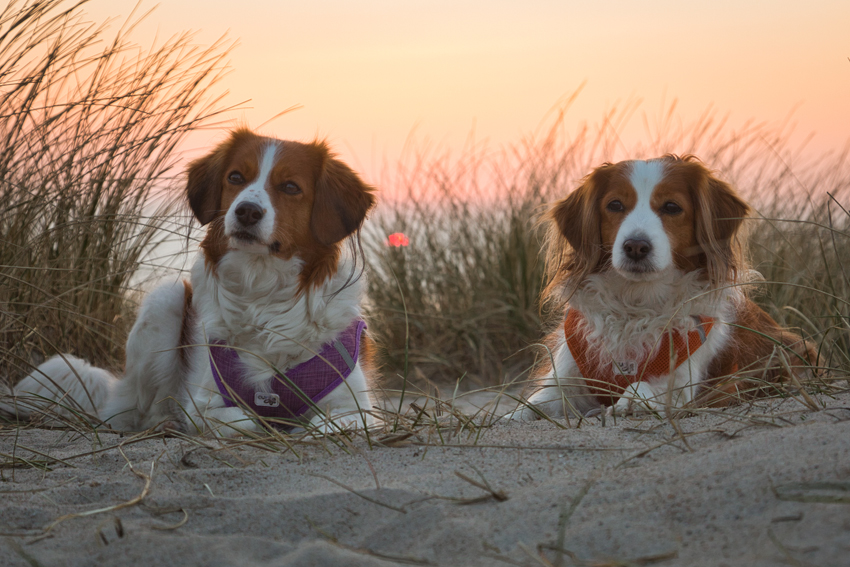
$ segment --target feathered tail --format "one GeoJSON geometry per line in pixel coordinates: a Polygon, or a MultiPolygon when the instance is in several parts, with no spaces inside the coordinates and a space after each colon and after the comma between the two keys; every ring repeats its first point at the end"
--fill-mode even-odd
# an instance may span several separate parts
{"type": "Polygon", "coordinates": [[[46,425],[62,425],[63,418],[92,417],[102,421],[108,417],[101,414],[111,394],[116,388],[119,381],[114,375],[104,369],[98,368],[79,358],[67,354],[53,357],[42,364],[10,390],[7,396],[0,397],[0,408],[18,418],[31,420],[41,418],[46,425]]]}

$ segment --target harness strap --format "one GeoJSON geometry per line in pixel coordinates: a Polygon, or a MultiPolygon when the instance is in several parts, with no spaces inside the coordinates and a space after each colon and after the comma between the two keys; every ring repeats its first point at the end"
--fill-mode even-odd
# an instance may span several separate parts
{"type": "Polygon", "coordinates": [[[322,346],[317,355],[306,361],[273,376],[268,391],[260,392],[250,382],[247,368],[240,358],[237,350],[228,346],[224,340],[213,340],[210,344],[210,363],[213,377],[226,407],[245,406],[260,417],[288,419],[296,418],[316,406],[322,399],[339,386],[355,369],[359,355],[361,336],[366,324],[361,320],[355,320],[333,340],[322,346]]]}
{"type": "Polygon", "coordinates": [[[348,351],[342,343],[336,338],[333,342],[334,347],[348,367],[349,371],[353,371],[355,366],[355,362],[348,351]]]}
{"type": "Polygon", "coordinates": [[[606,405],[613,405],[631,384],[669,374],[682,364],[705,343],[714,323],[714,318],[702,316],[692,316],[696,327],[685,334],[675,329],[663,333],[652,350],[655,354],[648,353],[638,360],[617,360],[600,365],[599,353],[591,352],[586,335],[586,320],[578,310],[569,309],[566,315],[564,328],[567,345],[585,381],[600,403],[606,405]]]}

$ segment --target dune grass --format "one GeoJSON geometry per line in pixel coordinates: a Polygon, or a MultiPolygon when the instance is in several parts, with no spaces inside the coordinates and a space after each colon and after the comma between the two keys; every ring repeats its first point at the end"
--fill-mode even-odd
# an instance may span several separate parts
{"type": "Polygon", "coordinates": [[[146,51],[130,41],[136,16],[115,31],[86,21],[83,2],[56,0],[11,1],[0,14],[0,266],[0,381],[14,382],[45,356],[57,352],[74,352],[106,368],[123,365],[123,346],[134,312],[131,280],[152,249],[168,234],[163,228],[173,208],[165,205],[151,215],[154,199],[168,191],[179,176],[177,149],[189,132],[218,114],[220,99],[209,96],[209,89],[222,74],[229,45],[223,39],[208,48],[194,45],[191,34],[177,35],[146,51]]]}

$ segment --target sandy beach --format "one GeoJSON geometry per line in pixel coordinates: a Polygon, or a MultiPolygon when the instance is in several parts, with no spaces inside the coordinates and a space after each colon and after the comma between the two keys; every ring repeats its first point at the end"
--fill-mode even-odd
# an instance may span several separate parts
{"type": "Polygon", "coordinates": [[[420,426],[414,433],[359,435],[350,440],[290,438],[291,450],[284,443],[123,437],[113,433],[84,434],[65,430],[3,429],[0,522],[0,565],[274,565],[325,566],[439,565],[750,566],[799,565],[838,566],[850,563],[850,393],[814,400],[825,407],[815,412],[796,399],[777,400],[669,421],[657,418],[592,420],[567,429],[564,422],[498,423],[486,428],[420,426]]]}

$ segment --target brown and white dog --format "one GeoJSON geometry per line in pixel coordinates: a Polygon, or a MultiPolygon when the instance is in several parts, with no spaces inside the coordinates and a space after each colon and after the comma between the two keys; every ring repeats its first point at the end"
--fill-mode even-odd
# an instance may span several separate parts
{"type": "Polygon", "coordinates": [[[602,165],[585,178],[580,187],[549,210],[552,282],[544,293],[544,299],[569,302],[564,323],[546,339],[548,362],[538,371],[531,395],[510,417],[528,420],[542,416],[591,415],[605,409],[621,413],[698,405],[719,405],[747,395],[762,385],[781,380],[789,368],[802,375],[815,360],[813,349],[797,335],[783,329],[744,294],[743,287],[750,273],[742,254],[740,227],[750,210],[729,185],[718,179],[696,158],[667,155],[658,159],[602,165]]]}
{"type": "MultiPolygon", "coordinates": [[[[241,128],[206,156],[189,164],[187,198],[196,218],[208,228],[189,281],[162,285],[146,296],[128,339],[125,375],[119,379],[72,356],[53,357],[15,387],[18,397],[30,393],[84,409],[119,430],[134,431],[155,428],[229,436],[261,427],[252,411],[230,399],[218,382],[214,350],[226,344],[228,355],[235,360],[248,393],[269,391],[290,370],[313,359],[348,329],[356,328],[361,314],[362,265],[358,266],[359,228],[375,202],[373,191],[346,165],[334,157],[322,141],[307,144],[262,137],[241,128]]],[[[349,375],[334,389],[329,388],[299,417],[303,424],[325,432],[352,426],[368,427],[374,424],[369,342],[348,352],[349,375]]],[[[267,395],[259,405],[275,405],[267,395]]]]}

